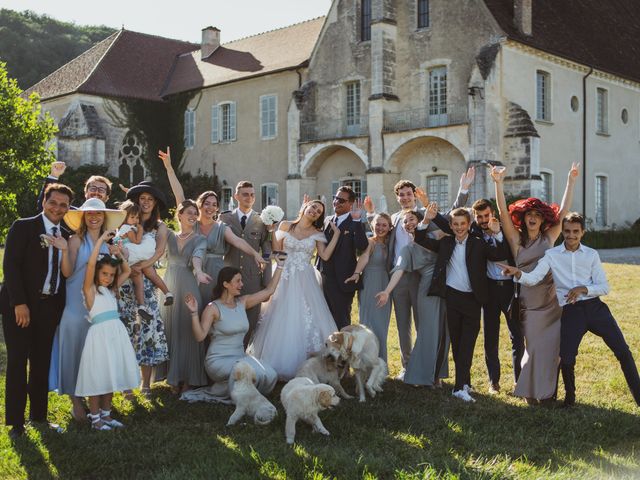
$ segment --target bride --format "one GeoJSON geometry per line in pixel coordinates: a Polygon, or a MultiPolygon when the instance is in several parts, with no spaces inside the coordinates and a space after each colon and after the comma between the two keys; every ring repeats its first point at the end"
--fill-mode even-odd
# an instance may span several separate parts
{"type": "Polygon", "coordinates": [[[273,251],[284,250],[287,254],[280,282],[273,296],[263,312],[251,345],[248,352],[275,368],[280,380],[288,380],[293,378],[298,367],[310,354],[318,351],[323,347],[325,339],[337,328],[324,297],[320,282],[321,278],[319,273],[311,264],[311,258],[316,250],[319,257],[326,261],[331,257],[339,237],[336,233],[338,229],[334,222],[330,224],[335,233],[328,245],[323,230],[325,206],[320,200],[314,200],[304,203],[297,218],[292,222],[281,222],[273,243],[273,251]]]}

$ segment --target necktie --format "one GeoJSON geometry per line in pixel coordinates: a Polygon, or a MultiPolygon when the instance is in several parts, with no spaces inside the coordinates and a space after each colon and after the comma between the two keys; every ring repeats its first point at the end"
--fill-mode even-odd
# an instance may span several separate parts
{"type": "Polygon", "coordinates": [[[244,230],[245,229],[247,216],[245,215],[244,214],[241,218],[241,221],[240,221],[242,229],[244,230]]]}
{"type": "Polygon", "coordinates": [[[338,216],[335,216],[333,220],[333,221],[337,226],[338,224],[338,216]]]}
{"type": "MultiPolygon", "coordinates": [[[[58,279],[59,261],[59,250],[54,247],[50,247],[53,248],[51,270],[51,274],[49,292],[50,295],[54,295],[56,292],[58,279]]],[[[58,229],[55,225],[52,229],[52,234],[55,238],[58,229]]]]}

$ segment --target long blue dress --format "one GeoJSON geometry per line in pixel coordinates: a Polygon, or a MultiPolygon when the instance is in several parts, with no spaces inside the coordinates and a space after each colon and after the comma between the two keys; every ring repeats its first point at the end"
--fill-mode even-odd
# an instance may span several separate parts
{"type": "MultiPolygon", "coordinates": [[[[49,390],[56,390],[60,394],[74,395],[75,391],[79,365],[85,340],[90,324],[87,320],[88,312],[85,306],[82,291],[87,264],[94,246],[92,239],[87,233],[83,239],[78,250],[73,273],[66,281],[66,292],[65,307],[54,338],[49,374],[49,390]]],[[[101,253],[108,253],[108,246],[104,244],[100,248],[101,253]]]]}

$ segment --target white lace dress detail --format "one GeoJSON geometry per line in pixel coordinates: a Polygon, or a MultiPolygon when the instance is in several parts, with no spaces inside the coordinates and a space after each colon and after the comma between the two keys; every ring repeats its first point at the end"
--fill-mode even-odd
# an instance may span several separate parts
{"type": "Polygon", "coordinates": [[[311,259],[315,251],[317,241],[327,243],[324,234],[320,232],[300,240],[287,232],[277,231],[277,238],[284,238],[283,247],[287,255],[280,281],[270,302],[263,306],[262,315],[249,352],[274,368],[281,380],[287,380],[293,377],[299,365],[311,354],[320,350],[326,338],[337,329],[324,297],[321,285],[321,276],[311,264],[311,259]]]}

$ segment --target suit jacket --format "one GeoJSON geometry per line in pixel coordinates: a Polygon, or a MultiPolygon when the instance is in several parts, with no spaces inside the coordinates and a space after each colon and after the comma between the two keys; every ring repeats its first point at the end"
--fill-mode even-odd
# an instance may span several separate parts
{"type": "MultiPolygon", "coordinates": [[[[450,224],[448,219],[442,215],[438,213],[436,217],[433,221],[441,230],[450,235],[455,235],[451,229],[450,224]]],[[[474,221],[471,224],[469,231],[470,236],[476,237],[484,241],[484,233],[481,227],[474,221]]],[[[505,248],[505,254],[506,254],[505,258],[500,259],[500,261],[506,261],[510,265],[516,265],[510,248],[505,248]]]]}
{"type": "MultiPolygon", "coordinates": [[[[353,220],[350,214],[339,224],[340,237],[330,260],[324,261],[318,256],[316,262],[316,266],[322,274],[337,282],[341,291],[346,292],[352,292],[358,289],[362,288],[361,282],[344,284],[344,281],[348,278],[353,275],[357,262],[357,250],[363,251],[367,248],[368,242],[364,225],[361,221],[353,220]]],[[[330,224],[337,217],[334,215],[329,217],[325,218],[324,233],[329,243],[334,234],[330,224]]]]}
{"type": "MultiPolygon", "coordinates": [[[[271,243],[267,229],[257,212],[253,211],[248,219],[244,229],[242,229],[238,215],[238,208],[220,215],[220,219],[224,223],[232,230],[234,234],[248,242],[255,251],[261,252],[263,256],[268,256],[271,252],[271,243]]],[[[267,267],[262,273],[252,256],[250,257],[244,252],[228,244],[224,259],[225,265],[238,267],[244,272],[246,277],[243,281],[246,283],[251,282],[250,278],[257,278],[261,279],[260,286],[265,287],[271,279],[271,269],[267,267]]]]}
{"type": "MultiPolygon", "coordinates": [[[[402,211],[394,213],[391,217],[392,218],[393,230],[388,234],[390,235],[389,242],[389,254],[387,257],[387,270],[391,271],[394,266],[393,264],[395,251],[395,232],[403,218],[402,211]]],[[[451,208],[442,218],[448,218],[449,214],[453,209],[461,207],[467,203],[468,197],[468,193],[461,193],[459,190],[457,196],[451,208]]],[[[425,231],[430,232],[438,229],[437,223],[431,222],[425,231]]],[[[426,208],[422,207],[416,210],[420,211],[424,215],[426,208]]],[[[446,222],[448,226],[448,221],[446,221],[446,222]]]]}
{"type": "MultiPolygon", "coordinates": [[[[466,264],[472,291],[477,301],[481,304],[485,304],[488,300],[489,295],[486,269],[488,260],[498,261],[505,258],[508,247],[506,242],[498,242],[495,248],[482,239],[469,234],[466,244],[466,264]]],[[[427,237],[427,230],[416,230],[415,237],[415,242],[430,250],[438,252],[438,256],[434,270],[430,288],[428,294],[445,298],[447,289],[446,282],[447,266],[452,255],[456,244],[455,236],[446,236],[439,240],[432,239],[427,237]]]]}
{"type": "MultiPolygon", "coordinates": [[[[12,225],[7,236],[3,263],[4,277],[4,284],[0,293],[0,313],[9,314],[16,305],[25,304],[31,309],[39,301],[48,271],[48,248],[42,246],[40,236],[45,233],[45,228],[42,213],[34,217],[16,220],[12,225]]],[[[65,287],[64,277],[60,274],[60,282],[57,296],[62,299],[64,305],[65,287]]],[[[69,232],[62,227],[61,232],[64,238],[68,238],[69,232]]]]}

